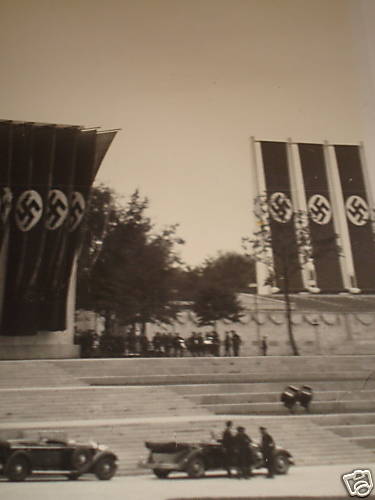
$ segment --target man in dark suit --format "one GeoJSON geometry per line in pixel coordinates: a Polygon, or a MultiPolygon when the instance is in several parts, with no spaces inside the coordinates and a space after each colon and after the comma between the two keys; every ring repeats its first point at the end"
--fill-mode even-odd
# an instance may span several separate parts
{"type": "Polygon", "coordinates": [[[266,467],[268,471],[267,478],[274,478],[274,454],[275,444],[273,439],[271,435],[267,431],[266,427],[260,427],[259,429],[262,437],[261,444],[262,451],[265,462],[266,467]]]}
{"type": "Polygon", "coordinates": [[[234,445],[236,454],[237,464],[238,478],[242,478],[246,479],[250,478],[251,455],[250,444],[252,441],[250,437],[246,433],[244,427],[240,426],[237,429],[237,433],[234,438],[234,445]]]}
{"type": "Polygon", "coordinates": [[[232,432],[232,425],[233,425],[232,421],[227,421],[226,424],[225,429],[222,436],[222,443],[224,454],[224,465],[228,475],[228,477],[232,477],[231,468],[232,464],[233,466],[234,460],[234,436],[232,432]]]}

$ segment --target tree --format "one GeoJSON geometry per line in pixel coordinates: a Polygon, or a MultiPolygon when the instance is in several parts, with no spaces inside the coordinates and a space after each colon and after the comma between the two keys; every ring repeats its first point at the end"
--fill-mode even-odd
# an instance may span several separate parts
{"type": "Polygon", "coordinates": [[[243,310],[237,295],[242,290],[247,288],[249,283],[254,280],[255,272],[254,261],[249,257],[233,252],[219,253],[217,257],[207,259],[203,265],[196,270],[197,279],[195,284],[196,288],[193,294],[193,311],[197,314],[200,325],[212,324],[221,319],[227,319],[233,322],[239,321],[243,310]]]}
{"type": "MultiPolygon", "coordinates": [[[[340,252],[337,243],[337,235],[320,241],[313,245],[311,240],[309,228],[309,215],[303,211],[294,211],[291,215],[292,226],[280,223],[278,227],[277,237],[272,233],[269,212],[267,196],[260,196],[255,199],[254,212],[258,229],[253,234],[252,238],[243,238],[243,246],[248,255],[252,257],[255,261],[264,264],[268,271],[268,275],[264,284],[281,289],[284,297],[289,341],[294,355],[299,355],[298,347],[293,332],[291,302],[290,303],[291,282],[302,269],[307,265],[312,267],[312,263],[332,251],[340,252]],[[295,232],[295,245],[291,244],[290,230],[295,232]]],[[[318,288],[311,286],[310,291],[319,292],[318,288]]]]}
{"type": "Polygon", "coordinates": [[[216,257],[207,259],[201,267],[200,272],[201,280],[207,284],[214,284],[228,290],[238,292],[247,288],[249,284],[255,280],[255,265],[252,257],[240,254],[236,252],[230,252],[220,253],[216,257]]]}
{"type": "Polygon", "coordinates": [[[212,285],[206,285],[199,289],[195,297],[192,308],[198,319],[200,325],[214,325],[216,321],[223,319],[227,319],[233,322],[236,322],[240,320],[243,309],[235,293],[231,290],[222,289],[221,287],[212,285]]]}
{"type": "Polygon", "coordinates": [[[114,193],[106,188],[100,188],[99,193],[95,191],[87,222],[89,230],[85,248],[79,262],[78,285],[78,303],[105,315],[106,321],[106,332],[111,335],[115,323],[134,326],[137,322],[143,325],[149,321],[169,322],[176,314],[176,308],[171,302],[171,275],[180,261],[174,247],[184,243],[177,235],[177,225],[170,226],[158,233],[154,232],[152,223],[145,213],[148,207],[148,199],[142,199],[138,191],[134,192],[126,206],[122,206],[114,193]],[[99,223],[96,217],[97,213],[101,214],[99,223]]]}

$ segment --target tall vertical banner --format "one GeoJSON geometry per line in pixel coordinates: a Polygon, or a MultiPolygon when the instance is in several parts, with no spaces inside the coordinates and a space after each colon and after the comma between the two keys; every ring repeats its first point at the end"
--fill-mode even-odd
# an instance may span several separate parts
{"type": "Polygon", "coordinates": [[[67,327],[67,304],[73,265],[82,240],[83,218],[87,207],[90,190],[96,173],[117,131],[101,132],[101,140],[97,141],[97,131],[77,127],[0,121],[0,244],[2,264],[5,274],[0,295],[0,336],[21,336],[34,335],[42,331],[64,331],[67,327]]]}
{"type": "Polygon", "coordinates": [[[66,221],[64,235],[61,246],[49,278],[49,292],[46,309],[40,316],[40,328],[49,331],[58,331],[66,329],[66,306],[72,267],[82,238],[83,218],[87,205],[91,187],[95,173],[95,162],[97,130],[89,130],[80,132],[77,144],[75,168],[72,173],[69,196],[69,215],[66,221]]]}
{"type": "Polygon", "coordinates": [[[272,247],[277,285],[280,289],[284,289],[284,284],[280,278],[284,274],[282,267],[287,266],[288,270],[287,274],[289,291],[298,291],[302,290],[302,282],[301,271],[298,258],[298,248],[296,238],[294,223],[294,211],[291,199],[291,188],[288,164],[287,144],[282,142],[261,141],[261,149],[268,204],[270,217],[270,227],[272,239],[272,247]]]}
{"type": "Polygon", "coordinates": [[[334,229],[332,207],[327,177],[323,145],[317,144],[302,143],[298,145],[299,153],[309,220],[309,226],[317,284],[323,293],[334,293],[343,290],[343,284],[340,267],[338,246],[336,240],[337,236],[334,229]]]}
{"type": "Polygon", "coordinates": [[[372,263],[374,259],[375,251],[374,237],[372,227],[372,214],[370,212],[364,177],[362,167],[359,146],[353,145],[338,145],[334,146],[342,191],[353,259],[356,278],[356,286],[365,292],[375,292],[375,269],[372,263]]]}
{"type": "Polygon", "coordinates": [[[14,201],[10,219],[9,239],[7,251],[6,270],[1,331],[1,335],[33,335],[39,330],[37,326],[39,298],[36,286],[41,264],[41,259],[45,242],[45,209],[47,202],[51,179],[54,154],[55,134],[55,127],[45,126],[35,126],[31,124],[19,124],[14,126],[13,135],[13,150],[10,180],[10,184],[14,201]]]}
{"type": "Polygon", "coordinates": [[[0,252],[2,251],[8,227],[9,215],[11,207],[12,198],[12,194],[10,186],[10,172],[12,156],[12,136],[13,130],[11,121],[2,121],[0,124],[0,197],[0,252]]]}
{"type": "Polygon", "coordinates": [[[56,131],[56,144],[55,153],[50,192],[49,190],[46,220],[46,242],[43,257],[43,271],[40,275],[38,281],[40,293],[40,299],[38,329],[42,331],[55,331],[64,330],[66,324],[61,324],[54,321],[52,312],[56,306],[57,297],[56,275],[60,275],[61,269],[61,263],[66,250],[66,241],[69,235],[70,200],[72,199],[76,165],[78,142],[81,132],[78,127],[59,127],[56,131]]]}

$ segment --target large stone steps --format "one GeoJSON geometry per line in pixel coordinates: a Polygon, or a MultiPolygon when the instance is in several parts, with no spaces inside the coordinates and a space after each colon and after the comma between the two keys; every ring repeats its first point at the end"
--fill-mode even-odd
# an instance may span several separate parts
{"type": "Polygon", "coordinates": [[[219,373],[245,373],[252,372],[267,373],[271,370],[278,372],[295,372],[327,370],[328,366],[331,371],[359,371],[373,370],[375,365],[375,355],[349,356],[270,356],[264,357],[260,356],[231,358],[222,357],[218,358],[209,357],[187,358],[156,358],[112,359],[64,360],[52,360],[53,363],[78,378],[104,375],[117,376],[151,374],[156,374],[219,373]]]}
{"type": "Polygon", "coordinates": [[[358,437],[375,436],[375,423],[373,424],[351,425],[340,425],[326,426],[326,428],[336,433],[341,436],[350,438],[351,437],[358,437]]]}
{"type": "Polygon", "coordinates": [[[222,430],[223,420],[230,418],[245,425],[252,436],[257,436],[260,423],[267,425],[278,441],[292,452],[298,464],[362,463],[362,459],[370,462],[374,460],[374,429],[370,427],[358,434],[354,431],[349,435],[337,433],[334,427],[351,426],[375,426],[374,400],[375,378],[373,371],[375,356],[314,356],[308,357],[198,358],[60,360],[28,362],[0,362],[0,435],[14,435],[26,429],[36,432],[47,429],[67,431],[70,437],[85,440],[95,439],[109,445],[120,455],[120,473],[144,473],[135,466],[139,457],[145,455],[144,440],[177,440],[189,441],[206,440],[211,429],[222,430]],[[279,400],[281,390],[288,384],[309,384],[315,390],[311,416],[298,409],[298,415],[290,416],[279,400]]]}
{"type": "MultiPolygon", "coordinates": [[[[265,403],[239,403],[217,404],[205,405],[214,413],[220,415],[230,414],[235,415],[283,415],[286,411],[283,405],[279,403],[265,403]]],[[[325,414],[330,413],[343,413],[366,412],[375,411],[375,401],[357,400],[359,401],[346,400],[348,401],[323,401],[315,402],[312,408],[312,412],[325,414]]]]}
{"type": "Polygon", "coordinates": [[[136,387],[98,388],[94,387],[76,388],[35,389],[31,390],[0,390],[1,403],[0,408],[0,422],[21,421],[43,421],[59,420],[121,418],[158,416],[204,415],[210,412],[206,409],[196,404],[166,388],[160,386],[156,387],[136,387]]]}
{"type": "MultiPolygon", "coordinates": [[[[281,382],[267,381],[268,382],[238,383],[229,383],[191,384],[173,385],[173,390],[179,394],[189,396],[198,396],[210,394],[225,394],[232,393],[239,394],[243,393],[248,394],[264,392],[265,388],[271,392],[276,392],[280,395],[286,386],[285,382],[281,382]]],[[[368,389],[375,389],[368,382],[366,385],[362,379],[350,380],[333,380],[315,381],[304,379],[298,386],[306,384],[311,386],[313,385],[314,391],[327,391],[331,390],[340,391],[350,391],[368,389]]]]}
{"type": "Polygon", "coordinates": [[[0,388],[15,388],[38,387],[46,387],[77,386],[86,384],[78,379],[63,368],[50,361],[0,361],[0,388]]]}
{"type": "Polygon", "coordinates": [[[173,373],[169,375],[152,374],[150,375],[145,374],[122,376],[97,376],[81,377],[80,380],[86,384],[93,385],[126,385],[130,386],[141,385],[171,385],[186,384],[237,383],[256,383],[273,382],[277,380],[287,385],[291,383],[296,384],[304,384],[307,380],[311,383],[317,382],[323,382],[327,380],[336,381],[355,381],[367,388],[375,388],[375,381],[369,378],[370,371],[356,371],[326,371],[297,373],[283,372],[272,372],[222,373],[185,373],[181,374],[173,373]]]}
{"type": "MultiPolygon", "coordinates": [[[[224,404],[261,403],[259,402],[276,403],[280,404],[280,396],[281,392],[253,392],[249,393],[241,392],[238,393],[234,392],[226,393],[201,394],[186,395],[190,400],[197,404],[207,406],[209,409],[211,405],[224,404]]],[[[315,389],[313,397],[312,407],[314,407],[316,401],[343,401],[347,400],[354,401],[360,400],[375,401],[375,390],[353,391],[332,391],[328,390],[324,391],[316,391],[315,389]]],[[[269,389],[268,385],[263,384],[263,390],[269,389]]]]}

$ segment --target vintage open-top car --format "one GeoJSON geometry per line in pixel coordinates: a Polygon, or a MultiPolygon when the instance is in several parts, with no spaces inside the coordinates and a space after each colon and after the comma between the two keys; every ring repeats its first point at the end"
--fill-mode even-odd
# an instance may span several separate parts
{"type": "MultiPolygon", "coordinates": [[[[204,476],[205,471],[214,470],[225,469],[225,457],[224,450],[220,442],[220,441],[215,442],[186,443],[180,442],[146,442],[145,445],[149,452],[147,459],[139,463],[140,467],[151,469],[158,478],[166,478],[171,472],[178,471],[186,472],[190,478],[199,478],[204,476]]],[[[292,456],[287,450],[281,447],[276,447],[274,451],[274,468],[276,474],[285,474],[288,472],[290,465],[294,464],[292,456]]],[[[259,469],[265,466],[264,458],[259,445],[254,442],[250,444],[250,451],[252,459],[251,469],[259,469]]],[[[236,467],[234,462],[231,466],[236,467]]]]}
{"type": "Polygon", "coordinates": [[[110,480],[117,470],[117,456],[102,445],[93,442],[88,444],[79,444],[70,440],[64,440],[41,438],[39,439],[16,439],[0,440],[0,474],[12,481],[22,481],[33,474],[56,475],[63,475],[70,479],[78,479],[82,474],[91,473],[101,480],[110,480]]]}

